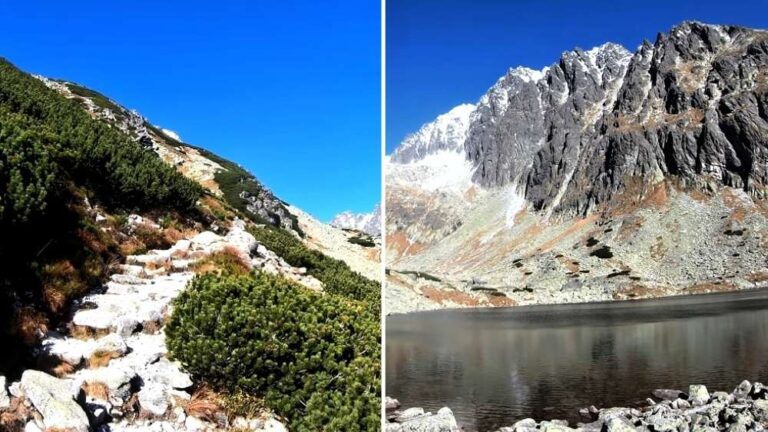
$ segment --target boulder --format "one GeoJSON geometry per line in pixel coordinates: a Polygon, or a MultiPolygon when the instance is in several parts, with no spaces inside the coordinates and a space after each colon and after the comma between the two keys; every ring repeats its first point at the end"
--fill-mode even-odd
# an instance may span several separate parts
{"type": "Polygon", "coordinates": [[[185,389],[191,387],[193,383],[189,375],[181,370],[180,363],[163,358],[154,363],[147,365],[145,369],[139,372],[143,380],[149,382],[156,382],[175,389],[185,389]]]}
{"type": "Polygon", "coordinates": [[[274,418],[269,418],[266,422],[264,426],[264,432],[288,432],[287,428],[280,422],[274,418]]]}
{"type": "Polygon", "coordinates": [[[400,402],[396,399],[395,399],[388,396],[386,397],[385,398],[385,409],[389,410],[394,409],[396,409],[400,407],[400,402]]]}
{"type": "Polygon", "coordinates": [[[423,409],[419,408],[416,409],[412,408],[403,413],[410,412],[411,416],[406,420],[400,422],[399,429],[392,428],[392,430],[397,430],[411,432],[460,432],[458,425],[452,412],[449,408],[445,407],[439,410],[437,414],[433,415],[424,413],[423,409]],[[423,414],[418,414],[420,412],[423,414]]]}
{"type": "Polygon", "coordinates": [[[752,384],[747,380],[743,380],[732,392],[734,398],[738,399],[742,399],[746,398],[749,394],[752,387],[752,384]]]}
{"type": "Polygon", "coordinates": [[[413,407],[414,408],[409,408],[397,414],[395,421],[400,422],[404,422],[413,418],[425,415],[423,408],[413,407]]]}
{"type": "Polygon", "coordinates": [[[688,401],[695,406],[698,405],[703,405],[709,402],[710,396],[706,386],[702,385],[689,385],[689,392],[688,401]]]}
{"type": "Polygon", "coordinates": [[[0,409],[7,408],[10,406],[10,398],[7,391],[6,386],[6,378],[0,375],[0,409]]]}
{"type": "Polygon", "coordinates": [[[45,428],[68,430],[75,432],[88,432],[89,428],[88,416],[79,404],[75,401],[72,383],[66,380],[59,379],[42,372],[33,370],[27,370],[22,374],[21,387],[26,397],[42,416],[45,428]]]}
{"type": "Polygon", "coordinates": [[[623,417],[615,416],[607,419],[604,424],[606,432],[635,432],[636,430],[634,426],[630,423],[628,419],[623,417]]]}
{"type": "Polygon", "coordinates": [[[673,389],[657,389],[652,392],[653,396],[659,399],[672,401],[685,396],[685,393],[679,390],[673,389]]]}
{"type": "Polygon", "coordinates": [[[167,388],[161,384],[151,382],[144,385],[138,394],[138,397],[142,410],[159,417],[165,414],[169,407],[167,388]]]}

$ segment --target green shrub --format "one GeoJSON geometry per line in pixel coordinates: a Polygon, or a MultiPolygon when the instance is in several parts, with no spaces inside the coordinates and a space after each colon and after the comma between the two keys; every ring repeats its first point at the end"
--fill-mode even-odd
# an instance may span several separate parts
{"type": "Polygon", "coordinates": [[[375,247],[375,242],[369,237],[361,235],[357,235],[348,239],[349,244],[350,243],[355,244],[365,247],[375,247]]]}
{"type": "Polygon", "coordinates": [[[309,274],[323,282],[325,291],[358,300],[364,300],[370,303],[372,307],[377,308],[380,304],[380,284],[367,278],[351,270],[347,264],[342,261],[331,258],[318,251],[307,248],[301,240],[287,231],[268,226],[252,228],[250,231],[258,241],[284,259],[293,267],[306,267],[309,274]]]}
{"type": "Polygon", "coordinates": [[[0,111],[0,165],[0,221],[4,220],[13,223],[26,222],[33,214],[43,214],[48,204],[48,196],[52,191],[58,170],[52,158],[50,138],[34,130],[25,130],[16,126],[13,122],[6,121],[10,117],[6,111],[0,111]]]}
{"type": "Polygon", "coordinates": [[[174,312],[166,329],[168,347],[172,356],[181,361],[191,373],[218,388],[226,391],[262,395],[266,403],[278,413],[287,417],[292,431],[371,431],[379,429],[380,397],[380,349],[379,316],[365,303],[334,295],[314,293],[284,278],[263,273],[244,276],[199,275],[175,301],[174,312]]]}
{"type": "MultiPolygon", "coordinates": [[[[150,149],[145,148],[123,132],[103,122],[92,119],[77,102],[67,99],[31,76],[19,70],[5,60],[0,59],[0,122],[3,130],[0,134],[0,148],[19,147],[19,141],[34,150],[19,155],[26,165],[41,162],[54,166],[67,176],[61,181],[70,181],[94,191],[98,200],[114,206],[133,209],[170,208],[185,210],[193,208],[203,189],[195,182],[185,178],[150,149]],[[40,159],[44,153],[48,159],[40,159]]],[[[0,194],[7,195],[10,183],[6,182],[0,194]]],[[[81,93],[85,90],[77,86],[70,86],[81,93]]],[[[43,190],[45,185],[37,185],[34,190],[43,190]]],[[[34,200],[42,196],[33,194],[34,200]]]]}

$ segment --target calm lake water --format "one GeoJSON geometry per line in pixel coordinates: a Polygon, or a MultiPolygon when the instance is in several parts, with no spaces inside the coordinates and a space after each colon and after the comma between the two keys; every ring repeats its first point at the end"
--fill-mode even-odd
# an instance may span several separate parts
{"type": "Polygon", "coordinates": [[[487,432],[526,417],[538,419],[567,419],[573,424],[580,420],[578,410],[591,404],[601,407],[640,405],[654,388],[687,389],[688,384],[703,383],[711,390],[731,391],[743,379],[768,382],[768,290],[684,297],[670,299],[599,304],[441,311],[389,316],[386,322],[386,394],[400,400],[404,407],[422,407],[433,412],[444,406],[450,407],[466,431],[487,432]]]}

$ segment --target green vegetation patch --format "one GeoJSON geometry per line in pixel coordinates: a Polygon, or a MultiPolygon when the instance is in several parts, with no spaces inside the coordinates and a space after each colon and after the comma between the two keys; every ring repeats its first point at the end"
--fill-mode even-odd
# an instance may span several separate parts
{"type": "Polygon", "coordinates": [[[419,278],[435,282],[442,282],[442,279],[428,273],[424,272],[405,270],[399,272],[405,274],[413,275],[419,278]]]}
{"type": "Polygon", "coordinates": [[[258,241],[284,259],[291,265],[295,267],[305,267],[308,273],[322,282],[326,292],[340,295],[357,300],[367,301],[377,311],[380,303],[380,287],[379,283],[366,278],[358,273],[351,270],[347,264],[342,261],[331,258],[318,251],[309,249],[301,240],[287,231],[268,226],[252,228],[250,231],[258,241]]]}
{"type": "Polygon", "coordinates": [[[361,235],[357,235],[348,239],[348,243],[356,244],[361,246],[371,248],[377,246],[370,236],[361,235]]]}
{"type": "Polygon", "coordinates": [[[316,294],[284,278],[264,273],[255,273],[250,275],[198,276],[175,301],[174,312],[166,329],[168,347],[173,357],[181,361],[190,372],[218,388],[230,392],[262,395],[270,407],[288,418],[291,431],[361,431],[378,430],[380,409],[380,349],[379,316],[366,303],[333,294],[316,294]]]}

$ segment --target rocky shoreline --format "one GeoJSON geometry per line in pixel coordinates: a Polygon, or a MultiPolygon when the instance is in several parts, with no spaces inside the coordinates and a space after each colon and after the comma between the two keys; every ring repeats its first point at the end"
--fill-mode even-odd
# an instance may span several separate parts
{"type": "MultiPolygon", "coordinates": [[[[510,426],[503,427],[493,432],[529,432],[537,430],[553,432],[582,431],[588,432],[679,431],[703,432],[716,431],[740,432],[745,431],[762,431],[768,429],[768,387],[759,382],[752,383],[744,379],[732,392],[718,391],[710,393],[704,385],[690,385],[687,391],[672,389],[656,389],[642,407],[583,408],[578,412],[586,420],[571,426],[566,420],[552,420],[538,421],[528,418],[517,421],[510,426]]],[[[385,403],[387,415],[384,431],[389,432],[459,432],[463,430],[458,424],[451,410],[445,406],[434,414],[419,408],[401,409],[398,400],[387,397],[385,403]]]]}

